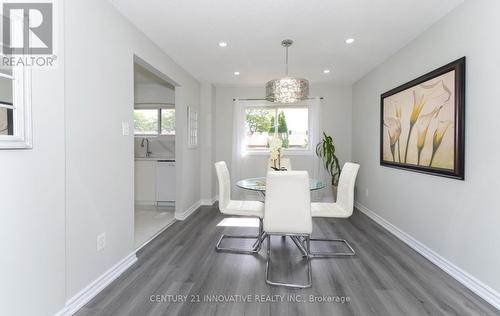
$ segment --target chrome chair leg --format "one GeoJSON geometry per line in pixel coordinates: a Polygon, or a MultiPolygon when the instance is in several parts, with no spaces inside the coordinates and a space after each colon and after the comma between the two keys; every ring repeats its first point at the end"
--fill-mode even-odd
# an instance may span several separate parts
{"type": "Polygon", "coordinates": [[[310,241],[313,242],[317,241],[318,242],[332,242],[343,243],[349,248],[349,252],[313,252],[309,247],[309,257],[312,258],[321,258],[342,257],[353,256],[356,254],[354,250],[346,240],[342,239],[335,239],[315,238],[311,238],[310,241]]]}
{"type": "Polygon", "coordinates": [[[262,232],[258,238],[251,247],[256,248],[260,243],[260,247],[261,246],[266,237],[266,233],[264,232],[262,232]]]}
{"type": "Polygon", "coordinates": [[[263,241],[265,237],[265,233],[263,231],[263,221],[259,217],[259,231],[258,235],[229,235],[225,234],[221,235],[221,236],[216,244],[215,248],[217,252],[224,252],[240,254],[253,254],[258,253],[261,249],[263,241]],[[231,248],[221,247],[220,245],[225,238],[230,239],[256,239],[255,243],[253,244],[251,249],[231,248]]]}
{"type": "MultiPolygon", "coordinates": [[[[302,252],[303,257],[307,257],[309,254],[309,253],[302,243],[300,239],[300,237],[294,236],[290,236],[290,238],[301,252],[302,252]]],[[[287,236],[282,236],[285,237],[287,236]]]]}
{"type": "MultiPolygon", "coordinates": [[[[271,252],[271,236],[267,233],[267,257],[265,270],[266,278],[266,283],[270,285],[287,287],[290,288],[301,288],[299,289],[310,288],[312,285],[312,270],[310,258],[307,256],[305,257],[307,261],[308,279],[307,284],[300,284],[290,283],[278,282],[270,280],[270,275],[269,277],[270,272],[271,252]]],[[[308,235],[304,235],[306,246],[305,245],[306,251],[310,251],[310,240],[308,235]]],[[[293,237],[297,237],[295,234],[293,237]]]]}

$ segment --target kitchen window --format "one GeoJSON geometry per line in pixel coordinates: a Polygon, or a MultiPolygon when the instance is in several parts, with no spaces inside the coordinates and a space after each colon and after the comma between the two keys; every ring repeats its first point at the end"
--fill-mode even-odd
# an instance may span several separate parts
{"type": "Polygon", "coordinates": [[[175,108],[151,108],[147,109],[134,109],[134,135],[139,136],[150,136],[171,135],[175,135],[175,108]]]}

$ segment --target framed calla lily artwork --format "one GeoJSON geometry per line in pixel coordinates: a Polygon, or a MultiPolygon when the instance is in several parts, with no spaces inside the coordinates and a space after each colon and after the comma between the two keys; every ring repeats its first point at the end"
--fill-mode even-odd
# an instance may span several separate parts
{"type": "Polygon", "coordinates": [[[463,180],[464,176],[465,89],[465,57],[459,59],[385,93],[381,95],[380,164],[384,166],[391,167],[463,180]]]}

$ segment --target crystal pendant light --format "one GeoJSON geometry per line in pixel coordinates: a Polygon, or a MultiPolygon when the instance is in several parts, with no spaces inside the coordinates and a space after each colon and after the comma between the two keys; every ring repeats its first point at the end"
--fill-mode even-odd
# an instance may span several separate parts
{"type": "Polygon", "coordinates": [[[282,41],[281,45],[285,47],[286,51],[286,74],[284,78],[271,80],[266,83],[266,99],[273,102],[278,103],[285,103],[285,104],[297,102],[308,98],[309,90],[309,84],[308,80],[300,78],[290,77],[288,75],[288,48],[293,44],[292,40],[287,39],[282,41]]]}

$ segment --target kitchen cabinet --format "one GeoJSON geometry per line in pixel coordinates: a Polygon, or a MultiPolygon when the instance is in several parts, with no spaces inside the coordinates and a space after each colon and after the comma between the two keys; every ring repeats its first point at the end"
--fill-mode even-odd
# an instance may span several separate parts
{"type": "Polygon", "coordinates": [[[156,161],[135,161],[135,200],[143,202],[156,202],[156,161]]]}
{"type": "Polygon", "coordinates": [[[140,203],[155,204],[158,202],[166,202],[175,201],[175,161],[167,160],[142,159],[135,161],[135,201],[140,203]]]}

